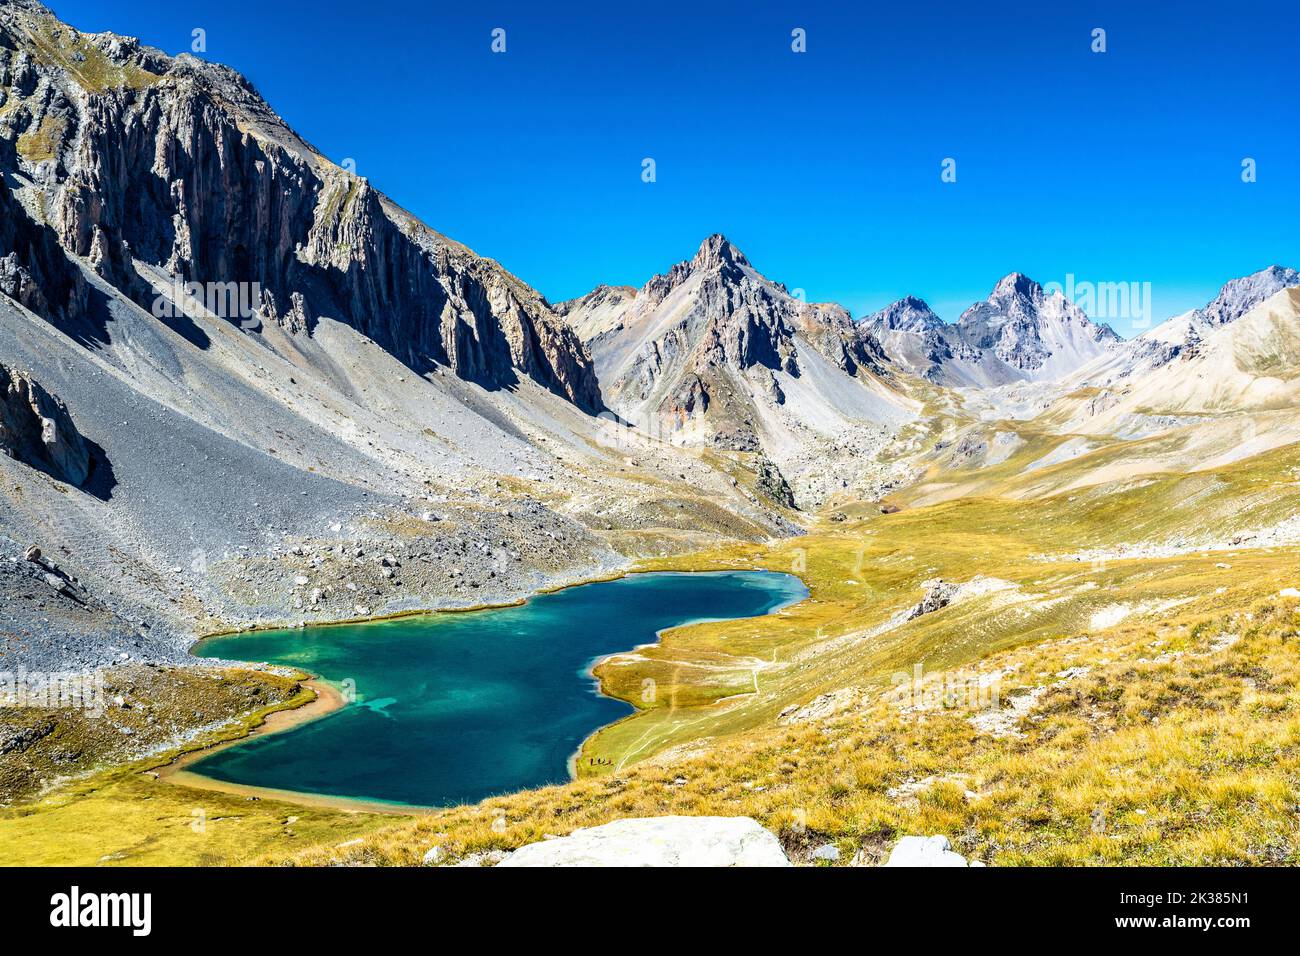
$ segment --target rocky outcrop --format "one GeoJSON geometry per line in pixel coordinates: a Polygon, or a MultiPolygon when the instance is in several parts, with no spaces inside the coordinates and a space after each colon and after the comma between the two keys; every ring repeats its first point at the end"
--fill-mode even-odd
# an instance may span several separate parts
{"type": "Polygon", "coordinates": [[[0,452],[25,464],[42,470],[71,485],[82,486],[90,472],[90,455],[65,406],[57,397],[51,395],[27,374],[0,364],[0,452]]]}
{"type": "Polygon", "coordinates": [[[950,604],[959,590],[959,585],[937,579],[924,583],[926,590],[922,600],[908,611],[906,619],[910,620],[942,609],[950,604]]]}
{"type": "Polygon", "coordinates": [[[777,466],[765,457],[759,457],[756,468],[756,485],[767,497],[776,502],[787,507],[795,507],[795,501],[793,493],[786,479],[777,466]]]}
{"type": "MultiPolygon", "coordinates": [[[[49,230],[63,248],[146,308],[156,302],[160,291],[136,273],[138,260],[184,282],[235,284],[253,312],[295,334],[309,334],[322,316],[351,324],[419,373],[440,366],[487,387],[508,387],[527,376],[591,412],[601,404],[591,362],[581,342],[537,293],[495,263],[430,230],[359,178],[334,166],[288,128],[241,75],[186,55],[171,59],[126,37],[80,35],[34,5],[0,5],[0,88],[6,115],[0,129],[5,172],[19,172],[41,187],[49,230]]],[[[0,266],[0,289],[47,317],[56,318],[35,290],[59,288],[47,280],[47,257],[30,238],[0,248],[17,255],[0,266]]],[[[219,315],[255,326],[252,315],[219,315]]]]}
{"type": "Polygon", "coordinates": [[[571,835],[524,846],[497,865],[507,867],[619,866],[626,867],[791,867],[776,836],[752,819],[745,817],[665,817],[623,819],[593,828],[576,830],[571,835]]]}
{"type": "Polygon", "coordinates": [[[0,723],[0,756],[24,753],[34,745],[54,732],[56,725],[53,721],[45,720],[35,725],[13,725],[0,723]]]}

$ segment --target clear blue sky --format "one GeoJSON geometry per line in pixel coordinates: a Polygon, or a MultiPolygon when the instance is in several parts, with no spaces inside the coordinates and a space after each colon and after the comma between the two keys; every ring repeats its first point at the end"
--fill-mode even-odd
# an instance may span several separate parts
{"type": "Polygon", "coordinates": [[[863,314],[909,292],[924,297],[949,320],[1013,269],[1047,281],[1151,281],[1157,320],[1206,301],[1224,280],[1278,262],[1300,268],[1300,124],[1296,119],[1300,16],[1290,3],[973,3],[846,4],[669,2],[613,3],[483,3],[230,0],[51,0],[56,12],[79,29],[130,33],[173,54],[187,49],[195,26],[207,30],[207,57],[239,68],[294,127],[333,160],[355,159],[358,172],[436,228],[500,262],[555,301],[583,293],[600,282],[637,285],[693,252],[707,233],[724,232],[770,277],[863,314]],[[939,166],[946,157],[957,159],[957,183],[941,183],[939,166]],[[494,27],[508,31],[505,55],[489,50],[494,27]],[[1089,50],[1094,27],[1107,30],[1107,53],[1089,50]],[[807,53],[790,51],[794,27],[807,30],[807,53]],[[658,182],[640,181],[644,157],[656,159],[658,182]],[[1245,156],[1258,163],[1257,183],[1240,181],[1245,156]]]}

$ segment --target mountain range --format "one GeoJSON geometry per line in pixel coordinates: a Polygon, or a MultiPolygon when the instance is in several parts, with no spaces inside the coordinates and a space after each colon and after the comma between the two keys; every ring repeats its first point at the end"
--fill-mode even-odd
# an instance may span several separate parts
{"type": "MultiPolygon", "coordinates": [[[[1044,429],[1084,449],[1186,426],[1189,435],[1227,434],[1224,413],[1270,409],[1291,394],[1296,271],[1277,267],[1229,283],[1210,304],[1128,341],[1027,276],[1012,271],[950,325],[914,296],[857,321],[838,304],[809,302],[765,275],[722,234],[638,288],[602,285],[583,297],[553,305],[515,274],[434,230],[306,142],[234,71],[187,54],[171,57],[123,35],[79,33],[33,0],[4,0],[0,17],[0,382],[4,383],[0,515],[6,621],[15,629],[39,615],[55,622],[34,643],[47,658],[71,641],[92,661],[139,653],[182,657],[192,635],[207,628],[334,619],[513,599],[541,586],[720,541],[797,534],[808,514],[846,500],[878,500],[909,484],[940,498],[963,493],[970,468],[995,464],[1044,429]],[[30,588],[46,574],[67,585],[51,595],[30,588]]],[[[1290,426],[1253,422],[1253,446],[1282,440],[1290,426]]]]}
{"type": "Polygon", "coordinates": [[[1076,304],[1067,301],[1060,292],[1046,293],[1040,284],[1018,272],[1001,278],[985,301],[970,306],[952,326],[939,319],[923,301],[909,296],[862,320],[863,327],[883,342],[887,352],[907,370],[943,385],[989,387],[1020,381],[1047,381],[1059,378],[1114,348],[1122,340],[1109,326],[1093,323],[1076,304]]]}

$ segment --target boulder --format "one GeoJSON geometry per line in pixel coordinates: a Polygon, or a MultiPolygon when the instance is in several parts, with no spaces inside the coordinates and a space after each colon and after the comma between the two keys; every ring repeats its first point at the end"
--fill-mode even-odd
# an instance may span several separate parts
{"type": "Polygon", "coordinates": [[[945,582],[941,579],[924,582],[925,594],[921,601],[908,612],[907,619],[911,620],[926,614],[935,612],[947,606],[958,592],[959,586],[945,582]]]}
{"type": "MultiPolygon", "coordinates": [[[[950,841],[946,836],[938,835],[929,837],[909,836],[903,838],[896,844],[884,866],[889,867],[967,867],[968,863],[964,857],[952,851],[950,841]]],[[[983,866],[977,862],[970,866],[983,866]]]]}
{"type": "Polygon", "coordinates": [[[835,862],[840,859],[840,851],[834,844],[825,844],[815,849],[812,855],[812,859],[822,861],[835,862]]]}
{"type": "Polygon", "coordinates": [[[569,836],[528,845],[514,852],[499,865],[511,867],[532,866],[613,866],[636,867],[678,866],[701,867],[787,867],[791,865],[775,835],[748,817],[665,817],[623,819],[597,827],[577,830],[569,836]]]}

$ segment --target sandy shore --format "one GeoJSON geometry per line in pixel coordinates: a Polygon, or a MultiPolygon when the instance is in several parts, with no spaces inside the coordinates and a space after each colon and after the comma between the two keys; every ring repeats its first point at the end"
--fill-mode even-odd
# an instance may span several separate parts
{"type": "Polygon", "coordinates": [[[348,703],[338,690],[316,679],[303,682],[316,696],[300,707],[273,712],[249,734],[184,754],[169,764],[148,772],[151,776],[174,785],[241,796],[275,800],[305,806],[350,811],[408,816],[426,813],[430,809],[417,807],[244,785],[216,780],[190,771],[189,767],[200,760],[223,749],[246,742],[254,737],[287,731],[342,709],[348,703]]]}

